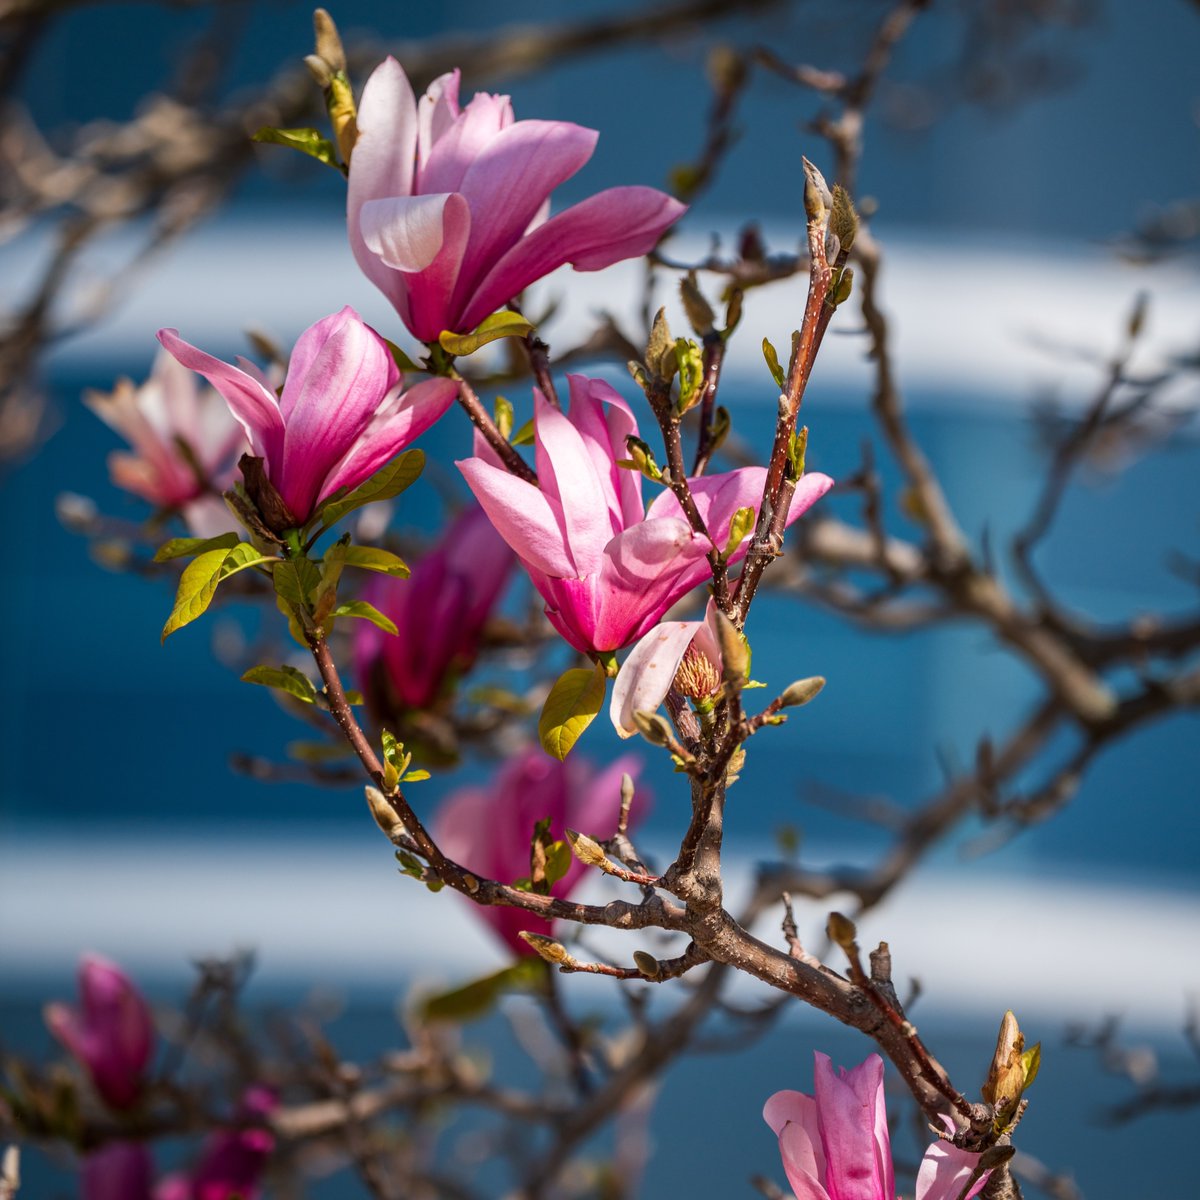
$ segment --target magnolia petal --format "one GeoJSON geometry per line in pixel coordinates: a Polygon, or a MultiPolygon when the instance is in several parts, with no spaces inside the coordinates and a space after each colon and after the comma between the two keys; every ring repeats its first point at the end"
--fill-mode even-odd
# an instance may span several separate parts
{"type": "MultiPolygon", "coordinates": [[[[826,1183],[829,1191],[842,1200],[879,1200],[884,1195],[875,1148],[874,1103],[865,1104],[855,1088],[846,1078],[835,1073],[828,1055],[816,1053],[814,1070],[815,1098],[820,1120],[821,1138],[826,1160],[826,1183]]],[[[883,1066],[877,1056],[870,1056],[876,1060],[881,1079],[883,1066]]]]}
{"type": "Polygon", "coordinates": [[[467,300],[463,324],[471,328],[536,280],[568,262],[580,270],[599,270],[621,260],[646,253],[656,244],[663,231],[681,216],[687,207],[663,193],[647,187],[625,187],[606,190],[561,212],[518,241],[495,262],[467,300]]]}
{"type": "Polygon", "coordinates": [[[605,381],[574,374],[567,376],[570,393],[571,419],[582,438],[606,493],[614,534],[645,519],[641,495],[641,472],[616,466],[617,461],[628,457],[626,437],[638,435],[636,419],[623,397],[605,381]]]}
{"type": "MultiPolygon", "coordinates": [[[[938,1141],[929,1147],[922,1160],[916,1180],[916,1200],[959,1200],[970,1176],[978,1164],[979,1155],[960,1149],[945,1141],[938,1141]]],[[[970,1200],[980,1192],[986,1184],[991,1172],[987,1170],[973,1186],[962,1200],[970,1200]]]]}
{"type": "Polygon", "coordinates": [[[258,381],[240,370],[202,351],[183,340],[175,329],[166,328],[158,331],[158,340],[181,364],[203,375],[222,396],[243,428],[255,454],[265,459],[268,465],[281,462],[283,452],[284,422],[276,396],[258,381]]]}
{"type": "Polygon", "coordinates": [[[579,577],[593,574],[600,569],[605,547],[614,534],[604,487],[593,458],[576,426],[574,411],[569,417],[535,390],[536,461],[540,488],[557,515],[574,569],[569,574],[579,577]]]}
{"type": "Polygon", "coordinates": [[[409,82],[402,68],[394,58],[388,57],[372,74],[365,85],[357,110],[356,121],[358,134],[350,164],[347,197],[347,226],[352,252],[361,270],[394,303],[403,320],[408,316],[404,283],[367,247],[361,231],[361,210],[368,201],[412,195],[417,132],[416,102],[409,82]]]}
{"type": "Polygon", "coordinates": [[[360,227],[364,243],[386,266],[399,271],[413,273],[422,271],[433,263],[444,243],[444,212],[451,193],[395,197],[369,200],[363,204],[360,215],[360,227]]]}
{"type": "Polygon", "coordinates": [[[627,738],[638,732],[632,718],[635,711],[656,711],[666,696],[689,646],[703,622],[661,622],[636,643],[621,666],[615,681],[610,706],[610,718],[619,736],[627,738]]]}
{"type": "Polygon", "coordinates": [[[550,576],[567,577],[573,573],[574,568],[564,543],[557,515],[539,488],[477,458],[456,461],[469,486],[499,534],[520,558],[550,576]]]}
{"type": "Polygon", "coordinates": [[[456,68],[434,80],[417,103],[418,134],[417,139],[417,155],[418,173],[424,167],[434,146],[452,126],[461,113],[458,100],[461,72],[456,68]]]}
{"type": "MultiPolygon", "coordinates": [[[[482,157],[491,154],[493,145],[500,134],[512,121],[511,104],[507,96],[477,93],[437,139],[420,170],[414,190],[423,193],[444,192],[462,192],[464,179],[474,163],[482,157]]],[[[503,192],[487,197],[487,202],[495,204],[503,192]]]]}

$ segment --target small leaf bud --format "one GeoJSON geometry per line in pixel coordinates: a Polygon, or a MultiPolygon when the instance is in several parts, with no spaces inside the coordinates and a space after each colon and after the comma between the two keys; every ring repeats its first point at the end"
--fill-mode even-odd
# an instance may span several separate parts
{"type": "Polygon", "coordinates": [[[830,913],[826,929],[828,936],[845,951],[849,951],[855,944],[857,932],[854,922],[844,915],[836,911],[830,913]]]}
{"type": "Polygon", "coordinates": [[[666,746],[672,742],[673,738],[672,730],[668,720],[657,713],[638,710],[632,714],[632,718],[638,731],[646,741],[653,745],[666,746]]]}
{"type": "Polygon", "coordinates": [[[654,319],[644,358],[646,367],[660,378],[668,381],[673,378],[676,369],[675,340],[672,336],[665,314],[665,308],[660,308],[654,319]]]}
{"type": "Polygon", "coordinates": [[[697,285],[695,273],[690,271],[680,282],[681,299],[689,322],[696,335],[703,338],[713,333],[715,324],[715,315],[712,308],[697,285]]]}
{"type": "Polygon", "coordinates": [[[598,842],[586,835],[568,828],[565,833],[571,848],[577,859],[586,865],[602,868],[608,865],[609,861],[603,849],[598,842]]]}
{"type": "Polygon", "coordinates": [[[572,965],[575,961],[562,944],[549,937],[528,931],[519,931],[519,936],[546,962],[557,965],[572,965]]]}
{"type": "Polygon", "coordinates": [[[626,447],[631,461],[637,470],[648,479],[654,482],[659,482],[662,478],[662,471],[659,467],[649,446],[645,441],[633,435],[627,435],[626,440],[626,447]]]}
{"type": "Polygon", "coordinates": [[[795,681],[784,690],[779,699],[780,708],[802,706],[808,703],[818,695],[825,685],[826,681],[824,677],[816,676],[795,681]]]}
{"type": "Polygon", "coordinates": [[[722,610],[716,609],[717,634],[722,656],[723,670],[723,678],[726,683],[741,684],[748,676],[750,665],[750,652],[748,644],[743,634],[722,610]]]}
{"type": "Polygon", "coordinates": [[[833,198],[823,175],[812,162],[805,157],[802,161],[805,179],[803,196],[805,211],[810,223],[824,226],[827,223],[833,198]]]}
{"type": "Polygon", "coordinates": [[[634,962],[638,971],[646,978],[652,980],[659,978],[661,974],[661,965],[657,958],[645,951],[637,950],[633,953],[634,962]]]}
{"type": "Polygon", "coordinates": [[[326,89],[330,87],[333,77],[333,72],[328,62],[322,56],[315,54],[306,55],[303,60],[312,77],[319,87],[326,89]]]}
{"type": "Polygon", "coordinates": [[[838,241],[841,252],[848,253],[854,242],[858,229],[858,216],[848,193],[840,184],[835,184],[832,193],[832,204],[830,218],[830,232],[838,241]]]}
{"type": "Polygon", "coordinates": [[[365,789],[365,796],[372,816],[381,831],[390,839],[404,835],[406,831],[405,827],[392,806],[380,790],[368,785],[365,789]]]}
{"type": "Polygon", "coordinates": [[[347,70],[347,61],[339,32],[331,15],[324,8],[317,8],[313,15],[316,54],[328,64],[334,72],[347,70]]]}

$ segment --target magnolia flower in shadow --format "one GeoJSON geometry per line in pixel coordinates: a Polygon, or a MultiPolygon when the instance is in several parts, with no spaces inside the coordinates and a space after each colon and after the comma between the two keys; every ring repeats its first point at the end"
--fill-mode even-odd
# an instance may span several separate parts
{"type": "MultiPolygon", "coordinates": [[[[763,1117],[778,1137],[785,1173],[797,1200],[895,1200],[895,1183],[884,1097],[882,1058],[873,1054],[855,1069],[834,1071],[829,1056],[815,1052],[814,1095],[791,1091],[776,1092],[765,1104],[763,1117]]],[[[988,1171],[966,1190],[980,1155],[961,1150],[941,1140],[926,1150],[916,1180],[916,1200],[971,1200],[987,1183],[988,1171]]]]}
{"type": "Polygon", "coordinates": [[[44,1021],[51,1032],[86,1070],[98,1094],[110,1108],[121,1110],[133,1107],[141,1097],[147,1068],[155,1046],[155,1031],[149,1006],[129,977],[113,963],[98,955],[88,954],[81,959],[78,976],[81,1007],[77,1009],[57,1001],[45,1005],[44,1021]]]}
{"type": "Polygon", "coordinates": [[[355,488],[406,447],[443,414],[456,397],[457,383],[447,379],[428,379],[407,389],[385,341],[348,306],[306,329],[294,346],[282,392],[278,397],[263,373],[243,358],[236,367],[194,348],[171,329],[159,330],[158,339],[181,364],[205,376],[221,394],[244,429],[252,449],[250,460],[242,459],[247,490],[266,516],[262,495],[263,479],[286,508],[272,521],[277,530],[306,523],[323,501],[340,488],[355,488]],[[261,472],[247,473],[246,462],[257,462],[261,472]]]}
{"type": "Polygon", "coordinates": [[[113,451],[107,459],[113,484],[139,496],[161,510],[179,510],[190,530],[198,536],[212,536],[235,527],[236,522],[218,495],[232,484],[236,459],[249,448],[244,432],[217,391],[200,387],[194,374],[165,352],[160,350],[148,379],[139,387],[126,378],[118,381],[111,393],[85,392],[84,404],[129,443],[131,451],[113,451]]]}
{"type": "Polygon", "coordinates": [[[624,739],[638,732],[632,716],[637,711],[656,711],[672,688],[702,709],[710,705],[722,686],[723,661],[716,626],[715,605],[710,597],[704,619],[699,621],[666,621],[659,624],[637,642],[620,668],[614,685],[609,715],[617,732],[624,739]]]}
{"type": "MultiPolygon", "coordinates": [[[[518,555],[546,604],[546,617],[571,645],[584,652],[609,652],[630,644],[651,629],[674,603],[711,575],[707,552],[726,548],[734,515],[743,507],[758,512],[766,469],[749,467],[688,480],[697,507],[713,542],[694,532],[673,492],[667,488],[643,510],[640,472],[617,465],[629,455],[626,438],[637,435],[637,424],[626,402],[604,381],[571,375],[569,413],[563,413],[535,391],[535,436],[538,487],[512,475],[481,453],[457,464],[498,531],[518,555]]],[[[798,481],[787,522],[794,521],[833,485],[830,477],[811,472],[798,481]]],[[[727,560],[734,564],[746,553],[748,532],[727,560]]]]}
{"type": "Polygon", "coordinates": [[[611,188],[549,217],[550,193],[591,159],[598,133],[564,121],[515,120],[509,97],[478,93],[464,108],[459,105],[459,71],[436,78],[418,104],[401,65],[390,57],[375,70],[364,88],[357,114],[358,135],[350,163],[348,187],[348,232],[353,253],[362,271],[388,298],[414,337],[433,343],[443,331],[467,332],[540,278],[568,262],[578,270],[593,271],[649,251],[686,208],[657,189],[636,186],[611,188]]]}
{"type": "Polygon", "coordinates": [[[83,1161],[81,1173],[81,1193],[83,1200],[151,1200],[154,1195],[154,1167],[151,1152],[142,1142],[112,1142],[86,1155],[83,1161]]]}
{"type": "MultiPolygon", "coordinates": [[[[549,838],[562,841],[568,826],[601,841],[615,834],[619,813],[622,774],[638,775],[641,763],[633,756],[622,756],[600,771],[577,754],[565,762],[551,758],[534,746],[501,766],[490,787],[466,787],[447,797],[438,810],[432,829],[445,854],[471,871],[503,883],[513,883],[531,874],[531,844],[537,823],[549,819],[549,838]]],[[[521,908],[471,905],[472,909],[510,949],[522,956],[534,952],[519,936],[520,930],[549,935],[552,923],[521,908]]],[[[565,874],[549,891],[554,896],[567,897],[587,869],[573,855],[565,874]]],[[[638,819],[646,812],[647,801],[640,791],[632,817],[638,819]]]]}
{"type": "Polygon", "coordinates": [[[478,654],[484,628],[510,576],[515,557],[479,507],[474,504],[455,519],[434,548],[412,564],[408,580],[377,577],[364,591],[364,598],[396,623],[398,636],[387,635],[369,622],[360,622],[353,644],[359,684],[380,719],[402,709],[426,710],[434,706],[457,675],[469,669],[478,654]]]}

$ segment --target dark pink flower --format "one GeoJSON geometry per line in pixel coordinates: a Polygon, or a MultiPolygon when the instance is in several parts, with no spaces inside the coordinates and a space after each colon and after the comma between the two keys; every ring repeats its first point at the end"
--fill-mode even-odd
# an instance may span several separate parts
{"type": "Polygon", "coordinates": [[[260,1192],[260,1182],[274,1147],[274,1137],[265,1126],[278,1103],[275,1093],[264,1086],[248,1089],[236,1114],[243,1127],[224,1130],[212,1135],[205,1144],[198,1163],[190,1173],[172,1175],[161,1183],[155,1193],[155,1200],[256,1200],[260,1192]]]}
{"type": "Polygon", "coordinates": [[[76,1009],[57,1001],[46,1005],[43,1016],[50,1030],[86,1070],[101,1098],[113,1109],[127,1109],[138,1103],[156,1038],[149,1006],[130,979],[113,963],[93,953],[82,957],[78,975],[81,1009],[76,1009]]]}
{"type": "Polygon", "coordinates": [[[82,1163],[81,1192],[83,1200],[153,1200],[153,1163],[151,1154],[143,1144],[134,1142],[113,1142],[88,1154],[82,1163]]]}
{"type": "MultiPolygon", "coordinates": [[[[615,833],[620,806],[621,776],[626,773],[636,776],[641,766],[633,756],[621,757],[599,772],[577,754],[565,762],[551,758],[535,746],[503,765],[489,787],[468,787],[451,794],[440,807],[434,821],[434,835],[444,852],[469,870],[507,884],[530,875],[530,847],[536,823],[549,817],[551,839],[562,840],[568,826],[601,841],[615,833]]],[[[513,951],[521,955],[533,952],[518,935],[522,930],[549,935],[551,922],[519,908],[471,905],[473,909],[513,951]]],[[[553,896],[566,897],[586,870],[573,856],[567,874],[550,889],[553,896]]],[[[634,815],[646,810],[640,796],[634,815]]]]}
{"type": "MultiPolygon", "coordinates": [[[[692,493],[714,543],[693,532],[674,494],[667,488],[643,509],[640,472],[616,465],[629,456],[625,438],[637,435],[637,424],[626,402],[605,382],[571,375],[569,413],[563,413],[535,391],[536,460],[540,487],[526,482],[480,455],[457,464],[496,528],[521,559],[546,605],[546,617],[571,645],[584,652],[609,652],[630,644],[656,625],[671,606],[711,574],[706,555],[713,545],[725,549],[734,513],[744,506],[758,512],[766,471],[756,466],[690,480],[692,493]]],[[[810,472],[800,480],[790,507],[789,524],[833,486],[828,476],[810,472]]],[[[748,536],[729,558],[734,563],[744,555],[748,536]]]]}
{"type": "Polygon", "coordinates": [[[398,707],[421,710],[431,708],[455,674],[469,668],[477,655],[484,627],[509,577],[515,559],[510,549],[495,531],[483,510],[473,504],[451,524],[436,547],[413,564],[409,580],[378,577],[368,587],[363,596],[396,624],[399,636],[388,636],[368,622],[360,622],[354,644],[357,673],[364,693],[374,698],[381,716],[398,707]]]}
{"type": "Polygon", "coordinates": [[[428,379],[406,390],[386,342],[348,306],[306,329],[295,345],[281,394],[277,396],[264,375],[243,359],[234,367],[184,342],[174,329],[159,330],[158,339],[179,362],[205,376],[225,399],[250,441],[253,455],[262,458],[266,474],[299,525],[308,521],[319,504],[338,489],[356,487],[413,441],[444,413],[455,397],[458,385],[447,379],[428,379]]]}
{"type": "MultiPolygon", "coordinates": [[[[785,1173],[797,1200],[895,1200],[895,1185],[884,1097],[882,1059],[874,1053],[855,1069],[835,1072],[828,1056],[816,1052],[814,1073],[815,1095],[786,1090],[774,1094],[764,1106],[763,1117],[778,1137],[785,1173]]],[[[979,1157],[940,1140],[927,1150],[917,1176],[916,1200],[959,1200],[979,1157]]],[[[988,1173],[984,1173],[963,1199],[969,1200],[985,1186],[988,1173]]]]}
{"type": "Polygon", "coordinates": [[[508,97],[478,93],[465,108],[459,108],[459,71],[438,77],[418,104],[402,67],[391,57],[376,69],[364,88],[357,116],[358,137],[349,166],[348,229],[353,253],[365,275],[387,296],[414,337],[433,343],[444,330],[467,332],[534,282],[564,264],[589,272],[650,251],[664,230],[686,210],[682,204],[652,187],[610,188],[549,218],[550,193],[590,160],[598,133],[563,121],[515,120],[508,97]]]}

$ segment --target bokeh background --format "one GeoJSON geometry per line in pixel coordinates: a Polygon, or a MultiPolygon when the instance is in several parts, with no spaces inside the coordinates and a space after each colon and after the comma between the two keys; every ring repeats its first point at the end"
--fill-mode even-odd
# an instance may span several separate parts
{"type": "MultiPolygon", "coordinates": [[[[234,604],[159,646],[169,585],[107,570],[56,519],[56,498],[68,491],[135,521],[143,510],[108,484],[104,460],[116,438],[77,402],[82,389],[146,375],[162,324],[223,357],[240,351],[250,324],[284,340],[344,302],[403,342],[391,311],[358,274],[345,244],[340,181],[314,164],[270,146],[227,206],[135,276],[100,324],[56,348],[45,365],[50,419],[36,450],[5,469],[4,718],[0,733],[0,1035],[11,1049],[48,1054],[36,1003],[70,991],[77,954],[95,948],[122,962],[162,1000],[183,994],[191,956],[253,946],[260,962],[250,999],[265,1004],[332,987],[344,998],[343,1052],[365,1056],[394,1034],[393,999],[420,977],[453,982],[502,959],[463,907],[401,878],[356,789],[259,782],[229,768],[237,752],[277,759],[302,732],[264,690],[240,685],[219,649],[256,635],[258,614],[234,604]]],[[[1200,190],[1200,11],[1185,1],[1042,4],[1043,25],[1008,56],[985,37],[991,4],[939,4],[901,49],[868,130],[862,190],[876,198],[900,373],[917,431],[970,535],[1001,546],[1028,513],[1044,465],[1030,412],[1050,395],[1069,410],[1087,402],[1138,294],[1151,297],[1141,366],[1197,353],[1200,289],[1194,254],[1133,261],[1130,232],[1200,190]]],[[[942,848],[864,925],[925,988],[914,1017],[957,1079],[982,1076],[1000,1012],[1012,1006],[1046,1053],[1022,1145],[1075,1176],[1089,1200],[1185,1193],[1187,1113],[1111,1131],[1098,1121],[1104,1104],[1126,1093],[1090,1053],[1063,1045],[1067,1025],[1120,1015],[1130,1037],[1154,1046],[1168,1076],[1187,1070],[1184,1016],[1200,985],[1200,829],[1196,716],[1184,714],[1131,737],[1100,759],[1064,812],[985,856],[972,829],[942,848]],[[1064,1134],[1057,1113],[1084,1095],[1097,1117],[1064,1134]]],[[[767,596],[753,628],[756,675],[778,685],[813,672],[829,677],[826,693],[783,729],[756,739],[726,819],[734,881],[777,850],[780,829],[799,831],[806,863],[870,862],[886,834],[849,816],[845,796],[883,796],[910,805],[938,788],[946,763],[970,762],[979,736],[1012,728],[1034,684],[976,627],[882,637],[803,604],[767,596]]],[[[1118,472],[1095,469],[1073,490],[1039,562],[1067,600],[1098,619],[1195,607],[1195,584],[1168,569],[1173,552],[1195,555],[1200,447],[1186,418],[1161,447],[1118,472]]],[[[759,1105],[777,1087],[809,1087],[812,1048],[855,1063],[867,1048],[821,1017],[796,1011],[748,1052],[678,1064],[659,1095],[645,1194],[749,1195],[749,1174],[781,1175],[759,1105]],[[715,1158],[689,1151],[684,1134],[721,1145],[715,1158]]],[[[593,162],[561,191],[563,204],[613,183],[665,184],[671,166],[695,156],[704,134],[706,34],[576,58],[535,76],[487,83],[512,94],[517,115],[574,120],[603,132],[593,162]]],[[[65,13],[44,36],[19,90],[46,125],[126,117],[212,19],[205,10],[98,4],[65,13]]],[[[686,219],[671,255],[686,260],[755,217],[772,249],[798,244],[801,153],[826,166],[823,146],[801,127],[814,108],[799,92],[764,72],[749,87],[725,172],[686,219]]],[[[812,466],[844,478],[858,469],[870,379],[852,317],[824,350],[805,404],[812,466]]],[[[734,45],[768,43],[785,58],[848,61],[882,6],[862,2],[786,6],[716,27],[734,45]]],[[[334,10],[342,28],[410,39],[613,11],[615,4],[463,3],[392,8],[351,1],[334,10]]],[[[774,393],[756,350],[763,333],[785,345],[803,298],[786,283],[754,297],[721,394],[744,438],[761,445],[773,420],[774,393]]],[[[305,5],[236,4],[225,71],[230,89],[247,88],[311,48],[305,5]]],[[[641,274],[636,267],[543,283],[538,296],[563,300],[547,339],[569,345],[599,307],[634,314],[641,274]]],[[[679,781],[646,755],[656,803],[645,840],[665,853],[686,817],[679,781]]],[[[0,291],[19,297],[47,252],[47,231],[35,228],[0,247],[0,291]]],[[[470,431],[452,414],[422,442],[450,487],[470,431]]],[[[425,812],[462,781],[487,779],[492,767],[480,762],[424,785],[414,799],[425,812]]],[[[135,235],[120,232],[96,248],[87,268],[103,281],[135,235]]],[[[624,748],[599,720],[576,752],[604,762],[624,748]]],[[[409,493],[395,521],[418,528],[433,518],[432,500],[409,493]]],[[[570,993],[600,1011],[612,1001],[605,983],[583,978],[570,993]]],[[[823,927],[825,907],[800,911],[809,935],[823,927]]],[[[1197,397],[1185,380],[1171,399],[1186,414],[1197,397]]]]}

